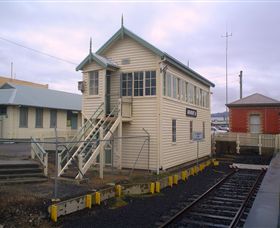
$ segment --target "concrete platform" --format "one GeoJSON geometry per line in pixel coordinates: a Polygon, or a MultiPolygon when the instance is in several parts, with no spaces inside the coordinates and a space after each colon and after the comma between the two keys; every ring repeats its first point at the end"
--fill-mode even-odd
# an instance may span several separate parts
{"type": "Polygon", "coordinates": [[[272,160],[270,164],[266,174],[263,180],[252,207],[246,221],[244,225],[245,228],[275,228],[280,227],[280,216],[279,212],[280,196],[280,153],[278,153],[272,160]]]}

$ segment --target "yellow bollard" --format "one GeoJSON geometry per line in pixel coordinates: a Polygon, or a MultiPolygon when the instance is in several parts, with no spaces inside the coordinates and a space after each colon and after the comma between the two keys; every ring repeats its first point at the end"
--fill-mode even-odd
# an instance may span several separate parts
{"type": "Polygon", "coordinates": [[[115,189],[116,193],[116,196],[119,197],[121,196],[121,185],[116,185],[115,189]]]}
{"type": "Polygon", "coordinates": [[[204,164],[200,164],[199,167],[199,171],[203,171],[204,169],[204,164]]]}
{"type": "Polygon", "coordinates": [[[85,200],[86,208],[91,208],[92,202],[92,196],[93,195],[89,194],[87,195],[86,196],[85,200]]]}
{"type": "Polygon", "coordinates": [[[218,166],[219,165],[219,161],[214,161],[214,166],[218,166]]]}
{"type": "Polygon", "coordinates": [[[194,176],[195,172],[194,167],[191,167],[190,170],[190,175],[193,176],[194,176]]]}
{"type": "Polygon", "coordinates": [[[155,190],[158,194],[160,191],[160,182],[156,182],[155,185],[155,190]]]}
{"type": "Polygon", "coordinates": [[[51,219],[53,222],[57,222],[57,206],[55,205],[51,205],[51,219]]]}
{"type": "Polygon", "coordinates": [[[185,181],[187,180],[187,171],[186,170],[181,172],[183,173],[181,174],[182,176],[182,180],[185,181]]]}
{"type": "Polygon", "coordinates": [[[178,183],[178,175],[176,175],[178,174],[174,175],[173,181],[176,186],[178,183]]]}
{"type": "Polygon", "coordinates": [[[197,166],[193,167],[195,168],[195,174],[198,174],[199,172],[199,167],[197,166]]]}
{"type": "Polygon", "coordinates": [[[153,194],[154,194],[155,190],[155,183],[151,182],[153,183],[150,183],[150,193],[153,194]]]}
{"type": "Polygon", "coordinates": [[[94,204],[100,205],[101,201],[101,197],[100,192],[95,192],[94,197],[94,204]]]}
{"type": "Polygon", "coordinates": [[[168,184],[171,188],[173,184],[173,178],[174,177],[170,176],[168,178],[168,184]]]}

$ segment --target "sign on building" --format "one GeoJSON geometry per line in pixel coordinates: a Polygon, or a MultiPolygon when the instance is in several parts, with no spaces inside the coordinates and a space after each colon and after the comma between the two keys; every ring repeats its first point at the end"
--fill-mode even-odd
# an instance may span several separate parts
{"type": "Polygon", "coordinates": [[[199,141],[203,140],[203,132],[193,132],[192,139],[194,141],[199,141]]]}
{"type": "Polygon", "coordinates": [[[195,117],[196,119],[197,115],[197,110],[191,109],[190,108],[186,108],[186,116],[193,117],[195,117]]]}

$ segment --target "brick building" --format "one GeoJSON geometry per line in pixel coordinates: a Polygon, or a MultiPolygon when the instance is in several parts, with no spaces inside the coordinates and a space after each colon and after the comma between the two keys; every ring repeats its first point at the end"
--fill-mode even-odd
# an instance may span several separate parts
{"type": "Polygon", "coordinates": [[[229,123],[231,132],[255,133],[272,134],[280,134],[280,101],[267,97],[261,94],[256,93],[251,95],[233,102],[226,105],[229,109],[229,123]]]}

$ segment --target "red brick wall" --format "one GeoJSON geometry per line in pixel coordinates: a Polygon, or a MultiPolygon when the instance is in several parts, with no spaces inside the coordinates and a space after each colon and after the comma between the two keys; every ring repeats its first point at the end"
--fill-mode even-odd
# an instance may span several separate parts
{"type": "Polygon", "coordinates": [[[271,134],[273,134],[280,133],[280,108],[278,107],[232,107],[231,106],[229,115],[230,131],[235,132],[250,132],[249,125],[249,118],[250,114],[260,114],[262,126],[261,125],[262,133],[271,134]]]}

